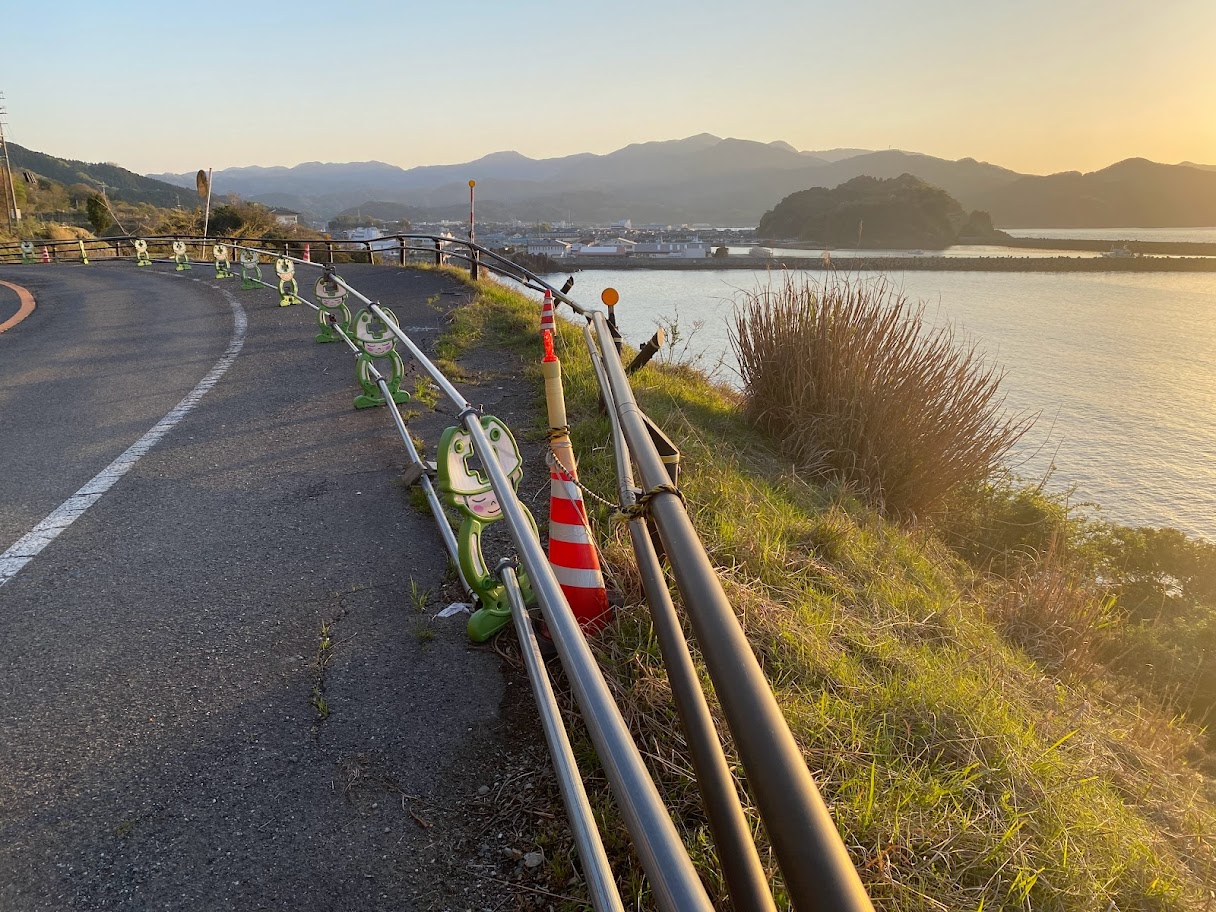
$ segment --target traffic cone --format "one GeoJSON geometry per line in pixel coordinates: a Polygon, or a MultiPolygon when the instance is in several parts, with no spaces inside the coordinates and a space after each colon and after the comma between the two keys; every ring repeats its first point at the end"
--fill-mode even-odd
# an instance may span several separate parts
{"type": "Polygon", "coordinates": [[[311,262],[310,255],[310,246],[309,242],[304,244],[303,260],[306,262],[311,262]]]}
{"type": "Polygon", "coordinates": [[[551,480],[551,501],[549,531],[549,557],[551,566],[576,619],[585,633],[593,634],[603,629],[611,620],[611,611],[595,544],[592,540],[585,505],[577,482],[577,467],[566,429],[566,420],[559,361],[554,353],[552,330],[545,330],[542,335],[545,345],[545,355],[542,364],[551,433],[551,451],[548,457],[551,480]]]}
{"type": "Polygon", "coordinates": [[[41,263],[51,263],[51,259],[48,248],[45,244],[42,252],[42,256],[41,263]]]}
{"type": "Polygon", "coordinates": [[[556,330],[554,319],[554,301],[550,290],[546,289],[543,297],[540,325],[542,340],[546,331],[555,334],[556,330]]]}

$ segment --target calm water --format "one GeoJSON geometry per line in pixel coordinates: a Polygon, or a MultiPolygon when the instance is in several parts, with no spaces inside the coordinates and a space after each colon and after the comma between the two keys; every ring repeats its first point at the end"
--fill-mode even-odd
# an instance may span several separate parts
{"type": "Polygon", "coordinates": [[[1005,229],[1013,237],[1063,239],[1090,239],[1115,241],[1122,240],[1131,240],[1173,242],[1193,242],[1216,243],[1216,227],[1199,227],[1195,228],[1127,228],[1105,229],[1044,229],[1027,228],[1005,229]]]}
{"type": "MultiPolygon", "coordinates": [[[[1216,541],[1216,274],[1058,274],[914,271],[889,275],[909,297],[926,302],[928,314],[938,322],[952,322],[1008,371],[1003,384],[1012,411],[1040,414],[1037,424],[1019,446],[1013,462],[1021,474],[1039,478],[1054,465],[1053,488],[1076,487],[1076,499],[1100,504],[1104,517],[1129,524],[1170,525],[1216,541]]],[[[625,336],[636,344],[651,336],[659,319],[674,318],[691,338],[686,354],[701,355],[704,367],[720,362],[719,378],[739,384],[726,333],[736,292],[766,281],[766,274],[743,271],[588,270],[576,274],[575,299],[596,304],[603,288],[610,285],[620,292],[618,319],[625,336]]],[[[824,274],[809,272],[807,277],[820,282],[824,274]]]]}
{"type": "MultiPolygon", "coordinates": [[[[1030,248],[1020,248],[992,245],[956,245],[940,250],[877,249],[851,248],[830,249],[830,254],[834,259],[857,257],[921,257],[925,256],[964,257],[1011,257],[1100,257],[1102,252],[1030,248]]],[[[795,258],[800,257],[819,258],[822,254],[822,250],[779,248],[769,247],[775,257],[795,258]]],[[[733,255],[747,255],[751,247],[732,247],[727,250],[733,255]]],[[[1047,235],[1032,235],[1036,237],[1047,235]]]]}

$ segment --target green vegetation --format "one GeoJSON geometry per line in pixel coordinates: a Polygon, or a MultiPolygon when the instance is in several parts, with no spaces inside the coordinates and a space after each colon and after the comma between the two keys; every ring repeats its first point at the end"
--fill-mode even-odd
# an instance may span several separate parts
{"type": "MultiPolygon", "coordinates": [[[[1178,653],[1178,666],[1199,656],[1210,676],[1213,652],[1173,637],[1212,624],[1212,548],[1166,533],[1095,526],[1072,515],[1057,499],[1000,478],[961,487],[936,523],[904,526],[885,518],[857,488],[802,473],[748,422],[739,397],[681,364],[657,364],[634,377],[640,404],[683,449],[688,507],[877,907],[884,910],[1183,910],[1212,908],[1216,869],[1216,791],[1210,747],[1157,681],[1128,678],[1126,644],[1148,639],[1178,653]]],[[[623,528],[590,502],[625,609],[594,646],[678,825],[715,899],[724,901],[710,839],[623,528]]],[[[475,343],[517,353],[537,381],[536,303],[490,283],[480,283],[474,304],[457,311],[444,347],[448,358],[475,343]]],[[[558,321],[569,415],[583,483],[604,495],[616,489],[607,431],[580,334],[558,321]]],[[[628,906],[654,906],[585,738],[575,726],[576,748],[628,906]]],[[[537,844],[567,841],[556,822],[537,844]]]]}
{"type": "Polygon", "coordinates": [[[945,191],[906,173],[897,178],[882,179],[865,176],[856,177],[832,189],[817,187],[790,194],[761,218],[757,233],[761,238],[794,239],[828,246],[869,247],[921,247],[942,248],[955,243],[962,237],[977,239],[999,237],[987,213],[977,211],[968,216],[958,202],[945,191]]]}

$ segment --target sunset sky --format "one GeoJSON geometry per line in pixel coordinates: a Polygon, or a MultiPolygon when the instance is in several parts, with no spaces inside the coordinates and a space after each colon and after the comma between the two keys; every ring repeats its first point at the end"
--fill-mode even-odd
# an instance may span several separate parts
{"type": "Polygon", "coordinates": [[[939,0],[826,4],[795,0],[689,3],[383,2],[136,5],[57,2],[53,22],[32,5],[5,25],[19,31],[0,67],[11,141],[61,157],[114,162],[142,173],[320,161],[380,160],[403,166],[465,161],[505,148],[542,158],[704,133],[767,141],[782,139],[802,149],[895,147],[950,158],[970,156],[1022,171],[1094,170],[1128,157],[1216,163],[1216,1],[1172,0],[1153,4],[1123,0],[1034,0],[997,4],[939,0]]]}

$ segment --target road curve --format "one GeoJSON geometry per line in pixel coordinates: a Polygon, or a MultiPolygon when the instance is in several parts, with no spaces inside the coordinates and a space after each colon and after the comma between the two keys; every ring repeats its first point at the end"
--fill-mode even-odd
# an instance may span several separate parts
{"type": "MultiPolygon", "coordinates": [[[[458,621],[436,630],[410,593],[440,590],[444,563],[430,520],[413,510],[398,483],[401,448],[384,410],[353,411],[353,361],[340,345],[315,345],[312,313],[303,307],[281,308],[270,291],[244,294],[198,267],[189,274],[110,264],[0,269],[0,278],[31,288],[39,308],[0,341],[0,551],[16,540],[151,428],[207,375],[233,340],[233,310],[218,286],[240,295],[249,319],[245,346],[221,380],[113,487],[0,591],[0,907],[6,910],[119,909],[430,909],[480,906],[459,859],[448,857],[443,836],[497,745],[504,685],[494,656],[467,647],[458,621]]],[[[443,318],[428,301],[457,287],[441,276],[351,267],[343,275],[390,305],[425,346],[443,318]]]]}

